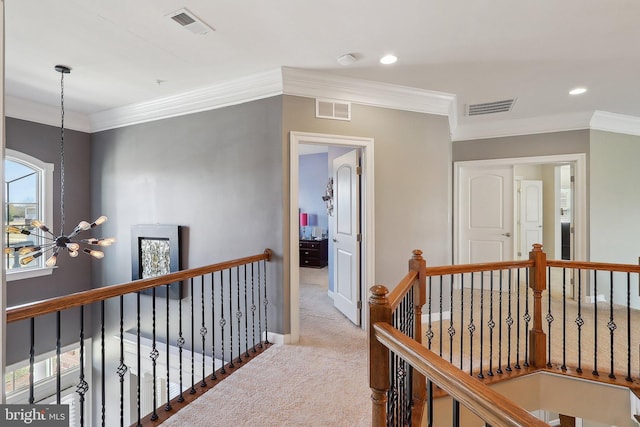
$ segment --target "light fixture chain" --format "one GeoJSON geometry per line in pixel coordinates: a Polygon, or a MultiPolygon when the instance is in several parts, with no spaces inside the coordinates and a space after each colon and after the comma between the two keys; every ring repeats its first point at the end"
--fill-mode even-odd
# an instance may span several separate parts
{"type": "Polygon", "coordinates": [[[65,216],[64,211],[65,182],[64,180],[65,174],[64,163],[65,165],[64,156],[64,76],[65,72],[61,72],[61,128],[60,151],[61,162],[60,169],[60,180],[61,184],[60,205],[61,223],[61,227],[60,236],[64,235],[65,216]]]}

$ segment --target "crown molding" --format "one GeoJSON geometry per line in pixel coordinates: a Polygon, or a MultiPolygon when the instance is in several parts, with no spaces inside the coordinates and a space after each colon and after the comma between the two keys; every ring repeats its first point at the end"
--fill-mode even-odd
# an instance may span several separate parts
{"type": "Polygon", "coordinates": [[[590,122],[590,128],[593,130],[598,130],[640,136],[640,118],[638,117],[619,114],[596,110],[593,115],[590,122]]]}
{"type": "Polygon", "coordinates": [[[590,112],[575,113],[536,117],[534,118],[492,121],[486,122],[467,123],[459,124],[452,134],[452,141],[482,139],[544,133],[585,129],[589,129],[592,113],[590,112]]]}
{"type": "Polygon", "coordinates": [[[90,115],[91,128],[95,132],[188,114],[234,105],[274,96],[282,93],[282,75],[280,69],[276,69],[222,83],[193,90],[171,96],[134,104],[100,112],[90,115]]]}
{"type": "Polygon", "coordinates": [[[372,81],[337,76],[293,68],[283,67],[283,94],[315,98],[323,98],[341,100],[359,104],[432,114],[450,116],[456,101],[456,96],[452,94],[372,81]]]}
{"type": "MultiPolygon", "coordinates": [[[[59,108],[46,105],[16,97],[5,95],[5,115],[9,117],[38,123],[48,125],[60,127],[61,121],[61,111],[59,108]]],[[[89,116],[71,111],[65,109],[65,129],[70,129],[88,133],[92,132],[89,116]]]]}

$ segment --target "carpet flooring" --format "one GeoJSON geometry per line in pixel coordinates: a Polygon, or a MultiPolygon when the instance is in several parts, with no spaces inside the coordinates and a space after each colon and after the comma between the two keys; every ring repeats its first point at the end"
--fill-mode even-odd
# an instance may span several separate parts
{"type": "Polygon", "coordinates": [[[318,270],[303,268],[301,272],[300,301],[300,342],[295,345],[278,345],[272,347],[249,362],[195,401],[164,422],[162,426],[302,426],[369,426],[371,409],[367,372],[367,338],[365,332],[351,323],[333,307],[333,303],[327,294],[326,269],[318,270]]]}

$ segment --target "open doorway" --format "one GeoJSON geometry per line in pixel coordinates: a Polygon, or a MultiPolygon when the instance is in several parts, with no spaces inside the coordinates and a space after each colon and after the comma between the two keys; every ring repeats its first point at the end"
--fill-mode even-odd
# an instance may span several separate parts
{"type": "MultiPolygon", "coordinates": [[[[328,281],[337,274],[332,263],[335,257],[333,253],[336,236],[332,231],[335,226],[330,225],[335,219],[336,215],[327,215],[327,230],[325,235],[323,229],[324,219],[308,215],[315,212],[302,212],[300,202],[300,178],[302,174],[300,152],[309,152],[307,146],[314,146],[319,153],[324,150],[316,147],[326,147],[327,152],[357,152],[360,156],[360,164],[358,168],[361,174],[358,180],[361,185],[360,190],[355,190],[360,197],[360,214],[348,215],[349,218],[356,218],[358,224],[353,226],[359,230],[356,237],[359,257],[356,264],[358,289],[353,296],[358,296],[357,300],[352,299],[353,305],[357,310],[357,324],[366,325],[366,310],[362,310],[362,295],[366,295],[366,290],[373,285],[373,250],[374,234],[373,211],[373,139],[295,132],[290,133],[290,249],[289,253],[291,329],[291,342],[297,342],[299,338],[299,324],[300,318],[299,305],[300,283],[300,244],[308,241],[312,242],[323,241],[327,237],[327,261],[326,272],[328,281]]],[[[330,292],[336,300],[336,292],[340,291],[339,284],[333,283],[330,292]]],[[[334,214],[336,209],[336,188],[334,184],[334,214]]],[[[327,172],[330,170],[327,154],[327,172]]],[[[327,206],[326,201],[322,201],[326,210],[327,206]]]]}

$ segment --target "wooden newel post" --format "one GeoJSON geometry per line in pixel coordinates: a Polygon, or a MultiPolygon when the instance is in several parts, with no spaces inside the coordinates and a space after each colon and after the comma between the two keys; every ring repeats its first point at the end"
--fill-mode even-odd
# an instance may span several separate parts
{"type": "MultiPolygon", "coordinates": [[[[409,271],[418,271],[418,278],[414,284],[414,335],[413,339],[422,343],[422,308],[426,302],[426,261],[422,256],[422,250],[416,249],[412,251],[413,255],[409,263],[409,271]]],[[[413,402],[412,417],[412,425],[420,425],[424,406],[426,399],[426,377],[415,369],[413,372],[412,395],[413,402]]]]}
{"type": "Polygon", "coordinates": [[[368,338],[369,346],[369,382],[372,392],[371,396],[372,402],[372,427],[386,426],[387,398],[387,393],[390,387],[389,368],[389,350],[375,338],[374,324],[379,322],[391,324],[391,311],[388,298],[388,289],[381,285],[377,285],[370,288],[369,307],[369,334],[368,338]]]}
{"type": "Polygon", "coordinates": [[[530,341],[529,358],[529,362],[533,367],[542,368],[546,366],[546,335],[542,328],[542,322],[543,318],[542,309],[542,293],[546,288],[546,253],[542,252],[542,244],[534,244],[533,249],[529,255],[529,259],[534,261],[534,266],[529,272],[530,281],[529,285],[533,292],[533,323],[532,328],[529,332],[530,341]]]}

